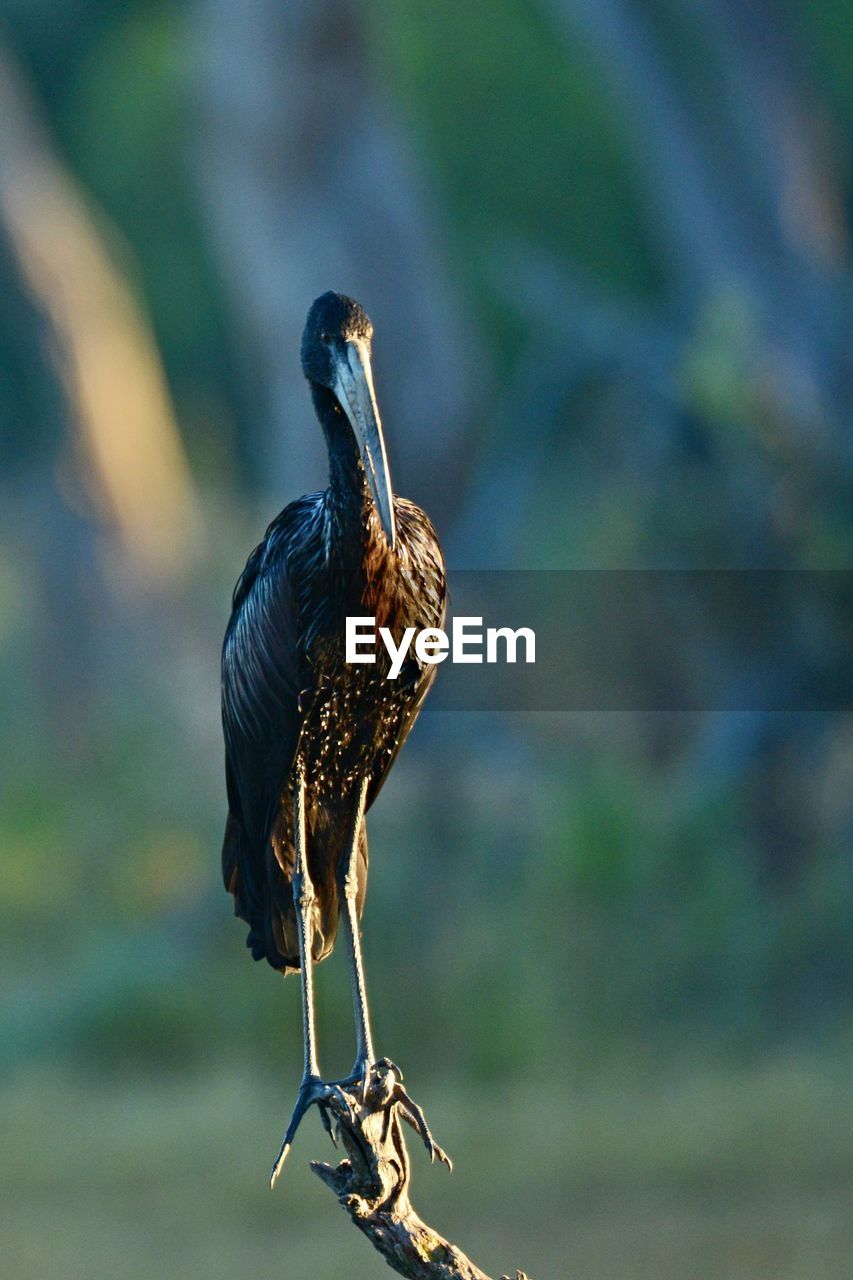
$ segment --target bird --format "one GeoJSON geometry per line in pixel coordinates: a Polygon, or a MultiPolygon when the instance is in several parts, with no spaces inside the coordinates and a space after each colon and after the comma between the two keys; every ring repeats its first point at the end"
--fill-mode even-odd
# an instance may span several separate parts
{"type": "MultiPolygon", "coordinates": [[[[388,654],[378,645],[374,662],[346,663],[345,618],[371,616],[399,642],[407,629],[442,628],[446,603],[445,560],[433,525],[421,508],[393,493],[371,363],[373,327],[361,305],[343,294],[328,291],[310,305],[301,343],[301,365],[329,453],[329,487],[293,501],[273,519],[237,581],[222,649],[221,688],[228,810],[222,850],[223,880],[233,898],[235,915],[250,925],[246,943],[253,956],[285,975],[300,973],[304,1068],[293,1112],[270,1175],[274,1185],[304,1114],[316,1102],[329,1135],[328,1101],[359,1084],[364,1096],[377,1061],[373,1047],[359,928],[367,886],[368,850],[365,819],[415,721],[437,669],[411,650],[397,678],[390,680],[388,654]],[[313,994],[313,966],[330,954],[342,922],[355,1014],[356,1053],[352,1073],[341,1082],[324,1082],[319,1070],[313,994]]],[[[432,1153],[450,1164],[422,1122],[418,1127],[432,1153]]],[[[424,1117],[405,1095],[415,1116],[424,1117]]]]}

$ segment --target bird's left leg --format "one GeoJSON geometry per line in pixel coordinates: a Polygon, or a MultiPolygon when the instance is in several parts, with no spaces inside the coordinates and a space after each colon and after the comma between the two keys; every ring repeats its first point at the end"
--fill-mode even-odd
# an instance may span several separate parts
{"type": "Polygon", "coordinates": [[[358,855],[363,828],[369,779],[365,777],[360,784],[356,809],[347,856],[341,867],[340,889],[343,900],[345,931],[348,963],[351,979],[357,1039],[356,1057],[351,1075],[347,1079],[347,1084],[361,1081],[363,1094],[366,1093],[370,1071],[374,1058],[357,911],[358,873],[358,855]]]}
{"type": "Polygon", "coordinates": [[[294,862],[292,878],[293,896],[297,917],[303,1021],[304,1068],[302,1081],[289,1125],[271,1172],[270,1185],[274,1186],[302,1118],[312,1104],[318,1103],[326,1131],[332,1136],[331,1124],[324,1104],[333,1095],[346,1107],[346,1100],[339,1086],[326,1084],[320,1077],[317,1054],[313,990],[312,925],[316,897],[307,862],[305,808],[305,782],[301,761],[297,767],[293,806],[294,828],[294,862]]]}

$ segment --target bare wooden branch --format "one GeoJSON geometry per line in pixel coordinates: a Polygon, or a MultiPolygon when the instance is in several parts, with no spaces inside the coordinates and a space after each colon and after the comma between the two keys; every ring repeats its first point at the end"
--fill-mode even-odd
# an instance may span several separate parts
{"type": "MultiPolygon", "coordinates": [[[[395,1271],[411,1280],[489,1280],[488,1276],[455,1246],[419,1218],[409,1199],[410,1163],[401,1122],[405,1120],[420,1136],[432,1158],[450,1166],[450,1161],[432,1137],[423,1114],[403,1088],[401,1071],[385,1058],[374,1069],[364,1099],[359,1091],[342,1090],[326,1104],[334,1119],[337,1135],[348,1156],[335,1167],[319,1161],[312,1162],[313,1171],[330,1187],[355,1224],[395,1271]]],[[[524,1273],[517,1271],[514,1280],[528,1280],[524,1273]]]]}

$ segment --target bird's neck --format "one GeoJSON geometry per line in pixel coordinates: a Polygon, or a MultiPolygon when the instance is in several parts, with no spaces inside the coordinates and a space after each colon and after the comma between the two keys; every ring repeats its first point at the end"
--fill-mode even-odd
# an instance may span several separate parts
{"type": "Polygon", "coordinates": [[[325,388],[312,383],[311,390],[317,416],[323,428],[327,443],[329,458],[329,493],[332,512],[341,537],[339,545],[361,551],[370,534],[372,505],[364,469],[352,429],[334,394],[325,388]]]}

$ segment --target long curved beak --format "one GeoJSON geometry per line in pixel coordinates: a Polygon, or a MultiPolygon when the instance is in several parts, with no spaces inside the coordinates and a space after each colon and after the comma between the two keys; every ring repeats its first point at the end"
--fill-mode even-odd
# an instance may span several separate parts
{"type": "Polygon", "coordinates": [[[393,549],[395,544],[395,524],[392,489],[380,417],[376,401],[369,350],[365,341],[359,338],[347,339],[343,352],[337,355],[335,363],[336,377],[334,392],[345,411],[354,432],[366,474],[371,495],[377,510],[389,546],[393,549]]]}

